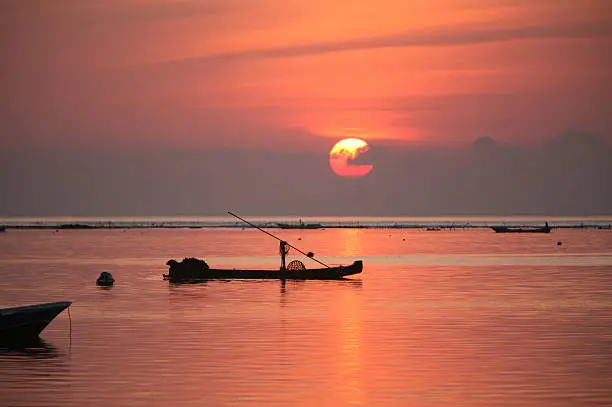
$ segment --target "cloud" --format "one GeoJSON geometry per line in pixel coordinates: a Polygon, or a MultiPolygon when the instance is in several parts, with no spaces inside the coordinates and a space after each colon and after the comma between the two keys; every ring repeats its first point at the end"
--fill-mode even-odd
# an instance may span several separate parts
{"type": "Polygon", "coordinates": [[[229,9],[222,1],[210,1],[204,2],[192,0],[174,1],[170,2],[161,0],[105,0],[101,1],[59,0],[51,2],[44,0],[30,0],[26,3],[18,0],[16,1],[8,1],[4,10],[5,16],[15,18],[27,16],[35,16],[46,19],[59,18],[66,22],[70,21],[69,25],[112,24],[132,23],[182,19],[217,14],[229,9]]]}
{"type": "Polygon", "coordinates": [[[573,88],[568,87],[545,91],[531,91],[504,93],[474,93],[447,95],[429,95],[399,98],[392,98],[377,103],[387,107],[388,111],[393,113],[393,124],[401,128],[426,129],[429,141],[447,143],[453,140],[465,142],[477,136],[492,136],[499,140],[522,144],[533,144],[538,140],[552,138],[568,126],[578,127],[597,134],[612,143],[612,130],[609,119],[604,110],[612,101],[611,95],[600,88],[593,87],[573,88]]]}
{"type": "Polygon", "coordinates": [[[462,29],[446,27],[424,31],[360,38],[344,41],[333,41],[280,47],[256,49],[234,52],[215,54],[189,59],[170,61],[164,63],[195,63],[213,60],[228,60],[282,58],[315,55],[331,53],[386,48],[398,48],[413,47],[470,45],[518,40],[539,39],[605,37],[612,36],[612,21],[603,20],[585,22],[548,25],[534,25],[510,28],[462,29]]]}

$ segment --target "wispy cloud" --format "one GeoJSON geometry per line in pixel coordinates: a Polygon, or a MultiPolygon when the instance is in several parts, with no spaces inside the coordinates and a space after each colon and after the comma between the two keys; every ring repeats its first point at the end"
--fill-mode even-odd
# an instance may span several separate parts
{"type": "Polygon", "coordinates": [[[612,36],[612,20],[603,20],[585,22],[548,25],[533,25],[521,27],[474,29],[442,27],[427,31],[407,32],[397,34],[360,38],[344,41],[334,41],[247,50],[242,51],[207,55],[199,57],[168,62],[188,63],[209,62],[213,60],[254,59],[285,58],[342,52],[388,48],[470,45],[532,39],[556,39],[603,37],[612,36]]]}
{"type": "MultiPolygon", "coordinates": [[[[54,2],[50,2],[43,0],[31,0],[30,9],[50,11],[49,10],[63,11],[63,18],[69,19],[74,24],[118,24],[127,23],[134,24],[145,22],[168,20],[178,20],[216,14],[227,11],[228,7],[221,2],[215,1],[209,1],[205,2],[193,0],[174,1],[170,2],[162,0],[123,0],[85,1],[61,0],[54,2]]],[[[18,9],[17,5],[13,5],[14,9],[18,9]]]]}

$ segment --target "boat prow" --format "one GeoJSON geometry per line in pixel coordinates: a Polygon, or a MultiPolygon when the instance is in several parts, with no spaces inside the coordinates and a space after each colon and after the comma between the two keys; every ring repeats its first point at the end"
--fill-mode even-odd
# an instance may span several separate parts
{"type": "Polygon", "coordinates": [[[352,264],[344,267],[343,274],[342,278],[343,277],[351,275],[359,274],[362,272],[363,268],[363,261],[361,260],[357,260],[352,264]]]}
{"type": "Polygon", "coordinates": [[[36,338],[56,316],[71,305],[73,302],[57,302],[17,307],[0,309],[0,338],[7,339],[5,338],[27,339],[36,338]]]}

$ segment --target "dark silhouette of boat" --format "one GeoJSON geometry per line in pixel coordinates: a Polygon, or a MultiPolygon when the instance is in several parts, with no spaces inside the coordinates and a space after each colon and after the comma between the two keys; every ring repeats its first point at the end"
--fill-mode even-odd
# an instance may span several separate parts
{"type": "Polygon", "coordinates": [[[549,233],[552,229],[548,224],[548,222],[546,222],[544,227],[521,227],[499,226],[492,226],[491,228],[497,233],[549,233]]]}
{"type": "Polygon", "coordinates": [[[300,219],[298,223],[297,224],[291,223],[276,223],[279,228],[284,229],[318,229],[323,228],[323,225],[319,223],[305,223],[300,219]]]}
{"type": "Polygon", "coordinates": [[[61,229],[92,229],[95,227],[94,226],[86,224],[80,224],[76,223],[78,224],[63,224],[58,227],[61,229]]]}
{"type": "Polygon", "coordinates": [[[162,276],[171,283],[187,283],[218,279],[269,279],[292,280],[337,280],[352,275],[361,273],[363,268],[363,263],[360,259],[349,265],[312,269],[306,269],[303,264],[299,260],[295,260],[289,263],[285,269],[281,268],[277,270],[247,269],[211,269],[203,260],[192,258],[185,258],[181,263],[174,260],[170,260],[166,263],[169,267],[169,273],[162,276]]]}
{"type": "Polygon", "coordinates": [[[316,259],[313,252],[304,252],[276,236],[247,221],[239,216],[229,212],[228,213],[280,242],[279,252],[281,257],[281,264],[279,269],[275,270],[247,269],[211,269],[205,261],[197,258],[184,258],[181,262],[171,259],[165,264],[169,266],[169,274],[163,274],[163,278],[171,283],[187,283],[218,279],[270,279],[291,280],[338,280],[351,275],[361,273],[363,268],[363,262],[358,260],[349,265],[343,266],[330,266],[316,259]],[[286,256],[291,248],[312,260],[326,267],[325,268],[307,269],[301,261],[295,259],[286,265],[286,256]]]}
{"type": "Polygon", "coordinates": [[[0,309],[0,338],[10,338],[27,339],[36,338],[57,315],[70,306],[73,302],[56,302],[25,306],[0,309]]]}

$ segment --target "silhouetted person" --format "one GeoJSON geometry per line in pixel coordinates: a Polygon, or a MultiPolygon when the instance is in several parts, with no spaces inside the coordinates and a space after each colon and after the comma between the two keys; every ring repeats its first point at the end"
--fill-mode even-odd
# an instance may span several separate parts
{"type": "Polygon", "coordinates": [[[289,246],[286,242],[281,240],[280,242],[280,246],[279,250],[281,257],[281,270],[285,270],[286,269],[285,258],[286,255],[289,251],[289,246]]]}

